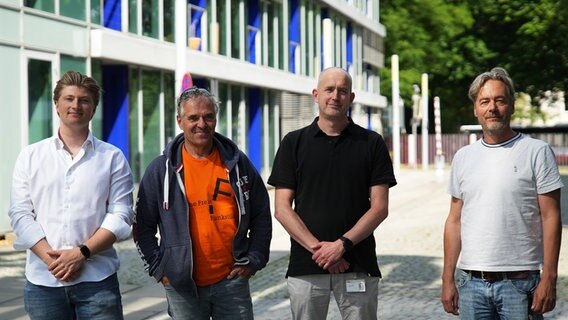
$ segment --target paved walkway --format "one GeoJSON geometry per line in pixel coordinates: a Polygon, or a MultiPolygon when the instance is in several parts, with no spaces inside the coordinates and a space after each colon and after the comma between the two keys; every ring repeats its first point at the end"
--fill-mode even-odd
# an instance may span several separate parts
{"type": "MultiPolygon", "coordinates": [[[[445,314],[439,300],[442,259],[442,227],[449,209],[449,197],[446,192],[448,171],[443,172],[403,169],[397,176],[399,184],[390,190],[390,215],[375,233],[377,241],[377,255],[384,278],[380,282],[379,305],[379,319],[459,319],[445,314]]],[[[123,298],[125,318],[129,320],[147,319],[151,320],[168,319],[163,289],[145,274],[142,263],[131,240],[117,244],[121,262],[119,276],[123,298]]],[[[271,260],[268,266],[251,279],[251,288],[253,300],[255,319],[265,320],[290,319],[289,302],[284,276],[288,259],[289,240],[287,234],[275,220],[271,248],[271,260]]],[[[6,246],[0,247],[0,319],[26,319],[22,301],[23,271],[25,253],[16,251],[6,246]]],[[[568,319],[568,192],[566,187],[563,191],[563,206],[564,236],[559,270],[558,299],[556,310],[546,315],[545,319],[568,319]]],[[[332,300],[327,319],[340,319],[339,313],[332,300]]],[[[568,176],[564,176],[564,182],[568,187],[568,176]]]]}

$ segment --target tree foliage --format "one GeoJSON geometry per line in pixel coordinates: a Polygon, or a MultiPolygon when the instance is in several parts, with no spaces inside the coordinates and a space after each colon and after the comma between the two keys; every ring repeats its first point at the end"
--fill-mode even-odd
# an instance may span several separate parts
{"type": "Polygon", "coordinates": [[[495,66],[504,66],[516,82],[517,91],[526,92],[537,99],[547,90],[565,90],[568,82],[568,26],[568,8],[563,0],[383,0],[381,4],[381,19],[387,30],[386,45],[387,66],[381,71],[382,91],[390,100],[391,88],[390,56],[397,53],[400,63],[400,94],[405,101],[411,101],[412,84],[419,84],[421,73],[429,73],[430,99],[439,95],[442,108],[442,126],[444,132],[456,132],[460,125],[475,123],[471,103],[467,97],[467,91],[470,83],[477,74],[489,70],[495,66]]]}

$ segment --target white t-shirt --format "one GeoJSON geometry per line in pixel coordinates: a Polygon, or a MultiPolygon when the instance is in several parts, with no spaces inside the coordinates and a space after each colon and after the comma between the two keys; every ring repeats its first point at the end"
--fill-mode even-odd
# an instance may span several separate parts
{"type": "Polygon", "coordinates": [[[498,271],[539,270],[543,260],[542,225],[537,196],[563,187],[553,151],[548,144],[519,133],[508,141],[495,145],[486,144],[482,139],[459,150],[453,160],[449,188],[449,192],[453,197],[463,200],[463,206],[461,214],[461,251],[458,268],[469,270],[498,271]]]}

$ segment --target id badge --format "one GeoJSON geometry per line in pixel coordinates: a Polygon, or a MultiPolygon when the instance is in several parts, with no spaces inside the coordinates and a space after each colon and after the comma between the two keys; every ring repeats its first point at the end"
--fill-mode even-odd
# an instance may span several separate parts
{"type": "Polygon", "coordinates": [[[346,291],[349,292],[366,292],[365,280],[361,279],[356,279],[354,280],[346,280],[346,291]]]}

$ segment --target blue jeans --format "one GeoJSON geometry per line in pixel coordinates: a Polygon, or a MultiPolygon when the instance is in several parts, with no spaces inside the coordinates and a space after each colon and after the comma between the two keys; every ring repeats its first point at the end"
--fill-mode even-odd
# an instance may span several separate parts
{"type": "Polygon", "coordinates": [[[456,285],[458,289],[459,299],[459,307],[460,319],[465,320],[473,320],[496,319],[506,320],[519,319],[529,319],[529,313],[532,319],[536,320],[543,319],[542,315],[529,312],[531,297],[540,279],[539,271],[531,272],[527,279],[506,279],[499,281],[487,282],[482,279],[473,277],[465,271],[458,269],[456,277],[456,285]]]}
{"type": "Polygon", "coordinates": [[[56,319],[60,320],[73,319],[81,320],[86,319],[107,320],[123,319],[122,306],[118,280],[116,274],[98,282],[83,282],[71,286],[59,287],[49,287],[36,285],[26,280],[24,288],[24,300],[25,310],[31,320],[56,319]]]}
{"type": "Polygon", "coordinates": [[[228,319],[253,319],[253,310],[248,279],[241,278],[237,278],[231,279],[224,279],[217,283],[208,286],[198,287],[198,297],[193,296],[191,292],[179,291],[172,287],[168,284],[164,285],[168,306],[168,314],[174,319],[184,320],[186,319],[199,320],[203,319],[208,320],[211,318],[215,320],[228,319]]]}

